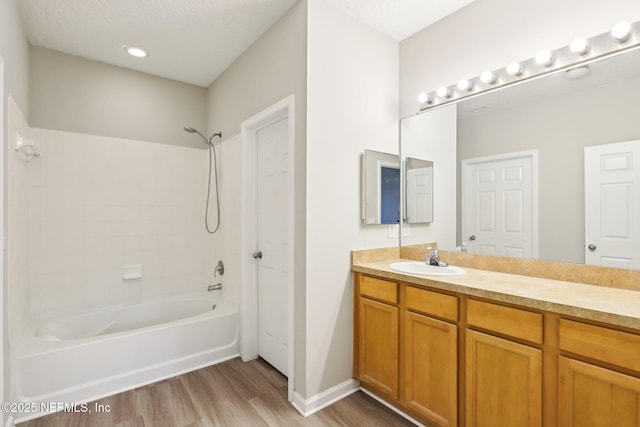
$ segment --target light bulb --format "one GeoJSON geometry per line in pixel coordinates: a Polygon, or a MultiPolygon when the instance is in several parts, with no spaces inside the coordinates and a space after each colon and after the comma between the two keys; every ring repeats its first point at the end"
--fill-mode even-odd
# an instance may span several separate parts
{"type": "Polygon", "coordinates": [[[138,58],[142,58],[147,56],[148,54],[145,50],[139,47],[133,46],[124,46],[123,49],[126,53],[130,55],[138,58]]]}
{"type": "Polygon", "coordinates": [[[418,97],[418,102],[421,103],[425,103],[429,104],[432,102],[431,97],[430,97],[425,93],[420,93],[418,97]]]}
{"type": "Polygon", "coordinates": [[[539,52],[538,52],[535,58],[536,63],[537,63],[546,67],[553,65],[554,59],[552,55],[551,52],[544,50],[539,52]]]}
{"type": "Polygon", "coordinates": [[[487,84],[491,84],[495,83],[496,79],[496,77],[494,73],[490,71],[486,71],[481,74],[480,79],[483,83],[487,84]]]}
{"type": "Polygon", "coordinates": [[[506,69],[507,73],[513,76],[519,76],[523,73],[523,69],[521,65],[517,62],[513,62],[508,65],[506,69]]]}
{"type": "Polygon", "coordinates": [[[457,88],[462,91],[471,91],[473,87],[471,82],[469,80],[463,79],[464,80],[460,80],[457,84],[457,88]]]}
{"type": "Polygon", "coordinates": [[[449,89],[445,87],[442,87],[438,88],[436,93],[439,97],[444,98],[449,98],[451,95],[451,93],[449,89]]]}
{"type": "Polygon", "coordinates": [[[631,24],[626,21],[622,21],[615,25],[611,31],[611,35],[620,43],[627,41],[629,39],[631,32],[631,24]]]}
{"type": "Polygon", "coordinates": [[[581,37],[573,40],[569,46],[571,51],[580,55],[583,55],[587,53],[589,49],[589,45],[588,42],[585,38],[581,37]]]}

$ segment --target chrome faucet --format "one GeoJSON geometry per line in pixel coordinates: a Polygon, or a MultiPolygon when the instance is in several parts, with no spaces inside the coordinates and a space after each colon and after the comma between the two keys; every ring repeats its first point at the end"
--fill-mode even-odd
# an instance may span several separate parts
{"type": "Polygon", "coordinates": [[[439,253],[437,249],[433,249],[432,247],[428,247],[427,249],[432,250],[431,254],[427,254],[426,257],[426,263],[430,265],[444,267],[448,266],[449,265],[445,262],[441,261],[439,257],[439,253]]]}

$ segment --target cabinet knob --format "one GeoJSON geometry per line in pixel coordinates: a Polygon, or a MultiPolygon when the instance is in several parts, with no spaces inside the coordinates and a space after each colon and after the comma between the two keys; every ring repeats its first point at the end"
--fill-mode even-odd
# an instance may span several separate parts
{"type": "Polygon", "coordinates": [[[471,235],[469,238],[470,241],[472,241],[476,240],[476,236],[475,235],[471,235]]]}
{"type": "Polygon", "coordinates": [[[595,251],[597,247],[597,246],[593,244],[589,244],[588,247],[589,250],[591,251],[595,251]]]}
{"type": "Polygon", "coordinates": [[[256,252],[253,253],[253,258],[256,259],[262,259],[262,252],[260,251],[256,252]]]}

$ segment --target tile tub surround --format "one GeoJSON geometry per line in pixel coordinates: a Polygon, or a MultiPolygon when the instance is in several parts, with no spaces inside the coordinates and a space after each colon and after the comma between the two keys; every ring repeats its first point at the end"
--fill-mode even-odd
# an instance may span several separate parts
{"type": "MultiPolygon", "coordinates": [[[[389,263],[421,259],[425,256],[409,258],[405,256],[401,248],[397,248],[396,257],[386,257],[393,253],[392,248],[382,250],[356,251],[352,252],[352,270],[380,277],[483,298],[576,317],[640,330],[640,291],[581,283],[571,281],[536,277],[474,268],[469,266],[457,259],[450,255],[456,253],[442,252],[442,259],[464,268],[467,274],[459,276],[422,276],[403,274],[389,268],[389,263]]],[[[576,264],[575,268],[583,267],[576,264]]]]}
{"type": "Polygon", "coordinates": [[[96,307],[184,292],[204,286],[210,276],[209,237],[202,223],[205,206],[208,156],[205,150],[148,142],[33,128],[30,135],[36,140],[42,157],[29,163],[30,293],[31,312],[41,315],[58,314],[96,307]],[[134,280],[123,280],[123,266],[142,265],[144,276],[134,280]]]}

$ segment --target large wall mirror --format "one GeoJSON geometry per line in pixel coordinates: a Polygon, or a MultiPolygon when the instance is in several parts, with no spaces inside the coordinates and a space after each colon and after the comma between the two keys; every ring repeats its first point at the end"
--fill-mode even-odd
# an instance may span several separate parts
{"type": "MultiPolygon", "coordinates": [[[[464,242],[471,252],[575,263],[585,263],[639,269],[638,261],[625,260],[625,255],[599,255],[609,243],[599,240],[601,233],[611,237],[610,241],[627,244],[627,251],[640,253],[640,146],[640,49],[599,60],[577,71],[562,71],[520,84],[458,102],[455,125],[457,159],[447,164],[435,163],[438,168],[452,168],[457,176],[455,209],[456,225],[447,230],[449,240],[440,246],[451,251],[464,242]],[[509,239],[524,230],[531,241],[515,242],[509,239]],[[485,241],[491,229],[504,231],[495,241],[485,241]],[[496,193],[506,195],[497,203],[496,193]],[[522,249],[521,244],[532,249],[528,252],[522,249]]],[[[401,124],[401,154],[419,152],[425,141],[409,132],[402,132],[405,124],[429,121],[442,108],[437,108],[403,120],[401,124]]],[[[415,244],[422,238],[412,229],[412,239],[401,238],[401,244],[415,244]]],[[[440,227],[437,214],[430,229],[440,227]]],[[[443,191],[436,181],[434,193],[443,191]]],[[[429,241],[431,235],[424,235],[422,241],[429,241]]]]}

